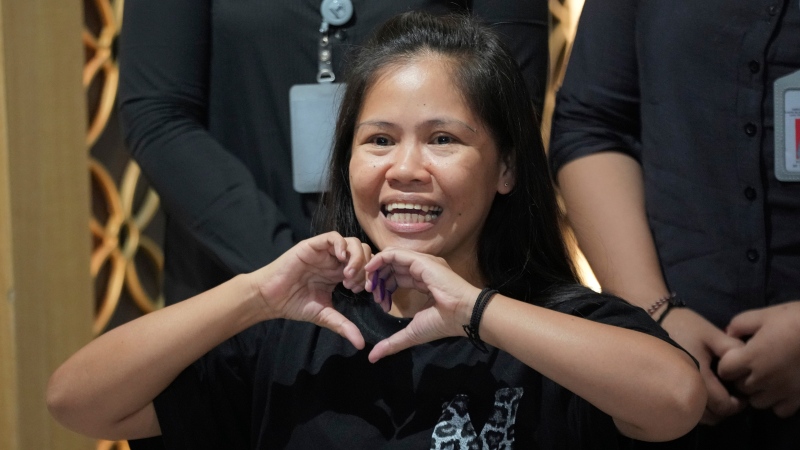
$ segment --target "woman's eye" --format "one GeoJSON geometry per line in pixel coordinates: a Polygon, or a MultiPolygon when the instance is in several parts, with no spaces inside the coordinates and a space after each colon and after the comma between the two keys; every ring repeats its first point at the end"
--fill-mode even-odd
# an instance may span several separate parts
{"type": "Polygon", "coordinates": [[[436,136],[434,139],[435,144],[440,145],[444,145],[449,144],[454,142],[454,140],[452,137],[444,135],[439,135],[441,136],[436,136]]]}
{"type": "Polygon", "coordinates": [[[387,146],[391,144],[391,142],[388,138],[381,136],[373,138],[373,143],[378,146],[387,146]]]}

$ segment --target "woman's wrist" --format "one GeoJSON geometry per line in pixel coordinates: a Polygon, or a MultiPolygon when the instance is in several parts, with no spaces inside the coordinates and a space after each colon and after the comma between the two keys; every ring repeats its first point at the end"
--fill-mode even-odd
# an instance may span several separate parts
{"type": "Polygon", "coordinates": [[[262,321],[275,319],[279,317],[275,309],[271,307],[272,296],[270,292],[269,286],[265,285],[265,280],[270,278],[263,273],[267,270],[267,266],[250,273],[236,276],[243,277],[244,281],[248,287],[243,298],[250,306],[255,317],[258,317],[258,321],[262,321]]]}
{"type": "Polygon", "coordinates": [[[492,298],[499,291],[486,287],[480,291],[473,305],[469,321],[462,326],[467,336],[475,347],[484,352],[488,351],[485,344],[480,336],[480,323],[485,310],[492,298]]]}
{"type": "Polygon", "coordinates": [[[456,312],[456,319],[459,324],[468,324],[471,318],[474,307],[482,289],[470,286],[470,289],[468,289],[456,312]]]}

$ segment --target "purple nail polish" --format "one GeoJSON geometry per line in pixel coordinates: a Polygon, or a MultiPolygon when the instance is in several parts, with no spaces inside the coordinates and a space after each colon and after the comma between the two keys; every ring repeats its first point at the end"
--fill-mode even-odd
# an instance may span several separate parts
{"type": "Polygon", "coordinates": [[[378,273],[377,271],[373,273],[373,274],[371,282],[371,290],[375,291],[374,290],[378,281],[378,273]]]}

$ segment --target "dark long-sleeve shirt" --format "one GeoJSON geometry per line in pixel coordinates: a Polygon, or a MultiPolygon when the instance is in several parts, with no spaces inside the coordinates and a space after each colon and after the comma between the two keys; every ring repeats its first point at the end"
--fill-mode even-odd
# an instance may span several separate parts
{"type": "MultiPolygon", "coordinates": [[[[165,292],[168,304],[207,290],[238,273],[248,272],[267,264],[298,241],[312,234],[311,217],[316,207],[316,196],[296,193],[292,188],[289,110],[289,89],[294,84],[316,83],[321,0],[136,0],[126,2],[120,48],[121,78],[119,92],[120,114],[127,144],[149,182],[159,194],[167,217],[165,240],[165,292]]],[[[346,25],[331,28],[334,72],[341,77],[348,47],[361,43],[374,27],[395,14],[412,8],[446,12],[470,8],[503,34],[523,70],[537,104],[540,109],[546,84],[548,53],[548,9],[546,1],[430,0],[378,1],[353,0],[355,15],[346,25]]]]}

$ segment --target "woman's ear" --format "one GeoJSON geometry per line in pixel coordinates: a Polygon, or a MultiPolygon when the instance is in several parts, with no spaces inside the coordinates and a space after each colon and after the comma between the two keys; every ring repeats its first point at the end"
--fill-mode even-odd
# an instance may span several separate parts
{"type": "Polygon", "coordinates": [[[505,195],[509,193],[514,188],[515,182],[515,172],[513,169],[513,165],[511,165],[507,158],[503,158],[500,165],[500,175],[498,179],[498,184],[497,189],[498,193],[505,195]]]}

